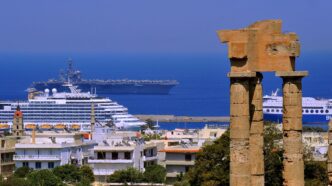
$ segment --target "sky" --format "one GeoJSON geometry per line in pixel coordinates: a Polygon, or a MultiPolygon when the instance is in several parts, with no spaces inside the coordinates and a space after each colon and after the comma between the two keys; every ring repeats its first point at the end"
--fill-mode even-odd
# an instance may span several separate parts
{"type": "Polygon", "coordinates": [[[0,1],[0,54],[62,54],[73,53],[96,54],[210,54],[225,53],[227,49],[225,45],[220,43],[216,34],[216,30],[227,29],[236,29],[244,27],[258,20],[271,19],[283,19],[283,31],[296,32],[299,36],[303,51],[315,51],[332,52],[332,13],[332,0],[326,0],[240,0],[142,0],[136,1],[126,0],[21,0],[0,1]]]}

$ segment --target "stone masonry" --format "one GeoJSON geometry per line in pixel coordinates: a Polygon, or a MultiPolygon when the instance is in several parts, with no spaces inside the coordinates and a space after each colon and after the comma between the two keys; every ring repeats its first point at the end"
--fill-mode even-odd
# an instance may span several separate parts
{"type": "Polygon", "coordinates": [[[328,126],[329,124],[328,135],[328,153],[327,164],[328,180],[329,181],[328,185],[331,186],[332,184],[332,120],[330,120],[328,126]]]}
{"type": "Polygon", "coordinates": [[[250,77],[255,76],[255,73],[228,73],[231,80],[230,91],[230,122],[232,123],[230,126],[230,156],[231,160],[230,167],[230,185],[240,185],[250,180],[250,172],[249,149],[249,132],[250,124],[249,119],[250,115],[249,108],[249,81],[250,77]]]}
{"type": "Polygon", "coordinates": [[[303,156],[302,133],[302,83],[301,81],[303,77],[307,76],[307,72],[277,72],[277,76],[280,76],[283,80],[283,138],[284,158],[283,163],[284,167],[283,174],[284,181],[284,185],[304,185],[304,165],[303,156]]]}
{"type": "Polygon", "coordinates": [[[230,90],[230,155],[230,185],[234,186],[253,185],[264,185],[263,127],[262,84],[261,84],[263,76],[260,72],[276,72],[276,75],[283,79],[283,121],[284,127],[283,134],[284,146],[285,150],[284,157],[284,168],[283,173],[284,181],[284,185],[295,186],[300,186],[304,185],[304,171],[302,142],[301,138],[302,134],[302,87],[301,80],[309,73],[305,71],[295,71],[295,58],[299,56],[300,46],[296,33],[282,33],[281,26],[281,20],[265,20],[253,24],[243,29],[235,30],[226,30],[218,31],[218,35],[222,43],[228,43],[228,54],[231,64],[231,71],[228,75],[231,81],[230,90]]]}
{"type": "Polygon", "coordinates": [[[262,86],[262,81],[263,77],[261,73],[257,73],[256,77],[251,79],[249,87],[250,91],[249,90],[250,108],[250,132],[249,145],[250,153],[249,151],[251,170],[251,185],[264,185],[264,156],[263,152],[264,140],[263,132],[264,132],[263,109],[263,104],[262,106],[263,101],[262,99],[263,95],[262,86]]]}

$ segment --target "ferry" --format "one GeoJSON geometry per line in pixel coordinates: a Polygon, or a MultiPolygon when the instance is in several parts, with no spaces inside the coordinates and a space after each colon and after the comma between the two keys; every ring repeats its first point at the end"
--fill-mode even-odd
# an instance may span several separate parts
{"type": "MultiPolygon", "coordinates": [[[[303,97],[302,100],[302,105],[303,123],[306,124],[324,124],[329,122],[329,121],[332,117],[332,99],[319,99],[311,97],[303,97]]],[[[282,110],[283,100],[282,96],[278,96],[278,89],[270,95],[265,95],[263,98],[263,108],[264,120],[267,121],[272,121],[281,123],[282,121],[282,110]]]]}
{"type": "Polygon", "coordinates": [[[70,129],[86,131],[91,130],[91,118],[92,106],[93,104],[95,118],[98,125],[105,126],[113,126],[117,128],[126,130],[137,129],[146,124],[146,123],[129,114],[127,108],[108,98],[96,96],[96,93],[87,92],[83,92],[75,86],[69,83],[63,85],[69,88],[70,92],[59,92],[54,87],[51,91],[46,88],[44,92],[40,92],[34,89],[29,89],[29,99],[26,101],[15,102],[11,101],[0,101],[0,122],[3,126],[12,125],[13,115],[18,105],[23,113],[23,118],[26,130],[31,130],[37,127],[39,129],[70,129]]]}

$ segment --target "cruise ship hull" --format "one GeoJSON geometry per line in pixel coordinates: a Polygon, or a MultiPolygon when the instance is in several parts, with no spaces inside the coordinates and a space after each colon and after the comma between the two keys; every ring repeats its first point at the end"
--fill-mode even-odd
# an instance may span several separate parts
{"type": "MultiPolygon", "coordinates": [[[[174,84],[144,84],[126,83],[122,84],[118,83],[104,83],[100,84],[88,82],[78,82],[74,84],[79,87],[78,88],[84,92],[87,92],[92,90],[96,90],[98,94],[169,94],[170,90],[176,85],[174,84]]],[[[64,87],[63,86],[63,82],[38,82],[40,83],[35,83],[31,86],[40,91],[42,91],[46,89],[51,89],[56,88],[57,90],[61,92],[65,91],[68,92],[69,90],[64,87]]]]}
{"type": "MultiPolygon", "coordinates": [[[[304,114],[302,120],[304,125],[305,124],[316,124],[314,123],[321,124],[327,124],[332,116],[328,115],[308,115],[304,114]]],[[[267,121],[271,121],[281,123],[282,121],[282,114],[270,114],[264,113],[264,120],[267,121]]]]}

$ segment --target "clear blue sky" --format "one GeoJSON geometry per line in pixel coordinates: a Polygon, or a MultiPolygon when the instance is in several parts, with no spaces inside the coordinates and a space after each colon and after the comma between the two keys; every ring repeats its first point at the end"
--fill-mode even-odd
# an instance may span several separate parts
{"type": "Polygon", "coordinates": [[[0,0],[0,53],[52,54],[71,53],[97,54],[102,53],[127,54],[158,54],[162,53],[187,54],[209,54],[225,52],[226,48],[220,44],[216,35],[216,30],[238,28],[243,27],[257,20],[279,18],[283,20],[283,31],[295,31],[300,37],[302,45],[302,51],[323,51],[332,52],[332,0],[243,0],[119,0],[0,0]]]}

